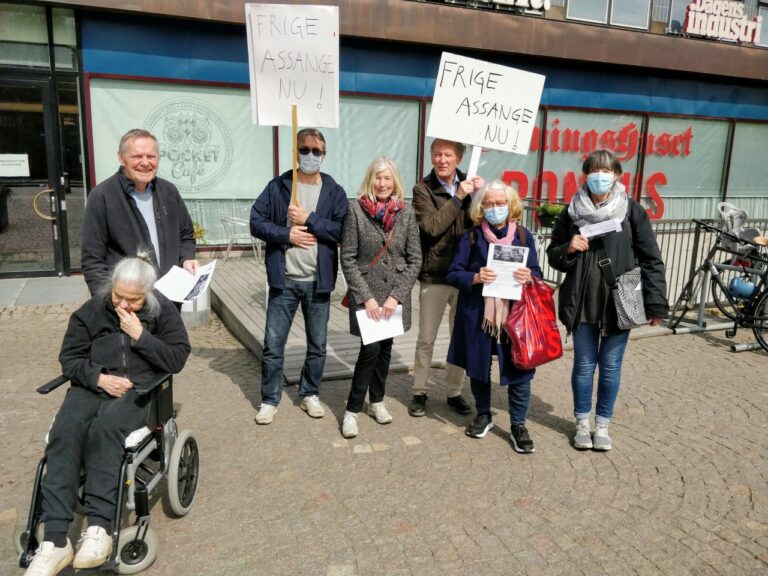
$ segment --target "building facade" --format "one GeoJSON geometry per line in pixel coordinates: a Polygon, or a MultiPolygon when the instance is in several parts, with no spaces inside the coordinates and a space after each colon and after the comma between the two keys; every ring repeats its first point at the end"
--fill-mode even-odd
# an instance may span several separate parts
{"type": "MultiPolygon", "coordinates": [[[[425,132],[441,53],[447,51],[545,75],[542,101],[527,155],[483,152],[479,174],[516,184],[522,198],[568,201],[580,184],[582,159],[596,148],[611,148],[623,162],[623,182],[654,219],[715,218],[718,202],[731,202],[758,218],[768,215],[768,1],[716,2],[705,0],[514,0],[474,1],[356,0],[316,2],[293,2],[340,6],[340,128],[324,131],[329,149],[323,170],[332,174],[353,198],[369,160],[382,154],[394,157],[408,186],[429,170],[429,142],[425,132]]],[[[89,189],[116,171],[119,136],[134,126],[150,129],[159,139],[161,154],[159,174],[177,184],[195,220],[205,232],[201,244],[225,243],[228,233],[220,219],[225,216],[247,218],[249,207],[271,176],[291,168],[291,129],[253,126],[250,116],[249,67],[243,2],[136,0],[127,7],[115,1],[85,1],[0,4],[0,187],[0,276],[67,274],[79,268],[79,225],[89,189]]]]}

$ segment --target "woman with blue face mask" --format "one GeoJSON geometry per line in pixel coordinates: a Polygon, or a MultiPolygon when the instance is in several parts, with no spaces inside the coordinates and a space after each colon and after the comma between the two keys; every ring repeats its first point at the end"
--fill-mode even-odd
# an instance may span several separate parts
{"type": "Polygon", "coordinates": [[[613,273],[616,277],[640,264],[643,296],[646,316],[652,325],[658,325],[667,314],[666,288],[663,263],[648,216],[641,205],[629,197],[619,179],[622,173],[621,163],[609,150],[598,150],[587,156],[582,168],[586,180],[555,225],[547,252],[550,266],[567,274],[558,292],[558,315],[568,332],[573,334],[574,358],[571,380],[574,402],[575,431],[573,445],[576,449],[610,450],[613,443],[608,431],[620,385],[622,362],[630,331],[619,329],[612,295],[598,262],[609,258],[613,273]],[[615,220],[619,230],[596,237],[589,238],[581,233],[584,226],[606,222],[615,220]],[[594,432],[590,423],[595,369],[599,369],[594,432]]]}
{"type": "Polygon", "coordinates": [[[464,369],[469,377],[478,415],[465,431],[469,437],[482,438],[494,427],[491,411],[491,364],[495,355],[499,361],[500,384],[507,388],[511,429],[509,440],[517,453],[530,453],[534,451],[534,444],[525,425],[530,401],[531,384],[535,371],[519,369],[512,362],[511,344],[505,330],[505,323],[512,304],[511,300],[483,296],[483,286],[495,281],[497,272],[486,266],[489,251],[494,244],[524,246],[529,248],[527,264],[513,273],[520,283],[531,282],[533,276],[542,278],[533,236],[517,223],[522,213],[522,206],[516,191],[497,179],[489,183],[473,200],[470,212],[475,227],[461,238],[457,251],[447,274],[447,282],[460,290],[447,361],[464,369]]]}

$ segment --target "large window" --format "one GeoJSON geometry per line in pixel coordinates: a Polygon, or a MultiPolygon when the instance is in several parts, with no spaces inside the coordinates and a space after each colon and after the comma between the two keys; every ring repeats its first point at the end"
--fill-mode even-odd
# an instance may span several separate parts
{"type": "Polygon", "coordinates": [[[579,112],[560,110],[549,110],[544,138],[544,162],[542,175],[541,198],[551,201],[569,201],[583,182],[583,175],[581,169],[583,162],[590,153],[598,149],[607,149],[613,151],[621,163],[624,172],[622,181],[631,196],[634,191],[639,157],[642,117],[638,115],[616,114],[593,112],[579,112]]]}
{"type": "Polygon", "coordinates": [[[735,128],[731,162],[726,200],[748,211],[752,217],[768,218],[768,193],[766,193],[766,184],[768,180],[768,162],[766,162],[765,145],[768,140],[768,124],[736,123],[735,128]]]}
{"type": "MultiPolygon", "coordinates": [[[[45,7],[8,4],[0,4],[0,66],[48,68],[49,64],[48,35],[45,7]]],[[[53,25],[54,51],[57,68],[61,70],[76,70],[77,62],[75,56],[76,39],[74,14],[72,10],[60,9],[52,9],[53,25]]]]}
{"type": "Polygon", "coordinates": [[[650,9],[650,0],[568,0],[566,17],[569,19],[606,24],[610,21],[610,25],[644,29],[648,28],[650,9]]]}
{"type": "Polygon", "coordinates": [[[688,5],[690,4],[690,0],[672,0],[672,3],[670,11],[669,30],[671,33],[678,34],[682,34],[684,24],[688,5]]]}
{"type": "MultiPolygon", "coordinates": [[[[420,123],[419,119],[420,103],[414,100],[406,100],[341,96],[340,101],[339,129],[321,129],[326,141],[328,153],[321,170],[331,175],[343,187],[350,198],[355,198],[366,170],[371,161],[380,156],[389,156],[394,160],[400,170],[406,194],[410,195],[412,185],[418,177],[417,165],[420,123]]],[[[291,170],[291,157],[292,137],[290,127],[280,127],[279,134],[280,172],[291,170]]]]}
{"type": "Polygon", "coordinates": [[[611,4],[611,15],[610,22],[612,25],[642,29],[648,29],[650,6],[650,0],[613,0],[611,4]]]}
{"type": "Polygon", "coordinates": [[[173,182],[187,203],[192,217],[206,232],[200,243],[226,243],[228,238],[220,220],[224,215],[247,219],[253,201],[273,174],[274,152],[272,142],[272,128],[254,126],[251,122],[250,98],[248,89],[95,79],[91,83],[92,141],[96,184],[114,174],[118,167],[117,148],[121,136],[131,128],[142,127],[153,133],[158,138],[160,153],[158,175],[173,182]]]}
{"type": "Polygon", "coordinates": [[[656,218],[673,219],[707,218],[716,216],[716,206],[722,196],[723,178],[729,127],[729,122],[678,118],[658,118],[650,117],[644,171],[643,200],[656,218]]]}
{"type": "Polygon", "coordinates": [[[609,0],[569,0],[567,6],[566,19],[579,20],[600,23],[607,23],[608,15],[608,8],[609,0]]]}
{"type": "Polygon", "coordinates": [[[759,39],[757,42],[758,45],[763,46],[768,46],[768,2],[761,1],[758,7],[758,15],[762,17],[762,25],[759,39]]]}

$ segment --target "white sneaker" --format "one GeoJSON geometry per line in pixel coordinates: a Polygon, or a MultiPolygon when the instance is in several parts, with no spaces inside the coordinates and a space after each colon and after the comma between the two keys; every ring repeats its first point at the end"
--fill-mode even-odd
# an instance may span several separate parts
{"type": "Polygon", "coordinates": [[[73,549],[68,539],[65,547],[55,547],[52,541],[44,541],[37,550],[33,559],[24,576],[55,576],[72,562],[73,556],[73,549]]]}
{"type": "Polygon", "coordinates": [[[262,403],[259,408],[259,412],[257,414],[255,418],[255,423],[262,425],[266,425],[272,423],[273,419],[275,415],[278,411],[278,407],[268,404],[262,403]]]}
{"type": "Polygon", "coordinates": [[[358,436],[357,414],[347,411],[346,411],[343,419],[342,428],[342,435],[346,438],[352,438],[358,436]]]}
{"type": "Polygon", "coordinates": [[[368,407],[368,415],[372,416],[379,424],[389,424],[392,420],[392,416],[388,411],[383,401],[382,402],[370,403],[368,407]]]}
{"type": "Polygon", "coordinates": [[[608,423],[597,423],[594,434],[593,443],[594,450],[607,451],[612,449],[612,442],[610,437],[608,434],[608,423]]]}
{"type": "Polygon", "coordinates": [[[321,404],[317,395],[311,395],[303,398],[300,403],[301,409],[307,412],[308,415],[314,418],[322,418],[325,414],[325,410],[321,404]]]}
{"type": "Polygon", "coordinates": [[[574,448],[584,450],[593,448],[593,443],[590,428],[590,422],[588,418],[586,419],[576,420],[576,432],[573,441],[574,448]]]}
{"type": "Polygon", "coordinates": [[[103,527],[97,526],[90,526],[81,536],[80,540],[81,544],[75,556],[73,564],[73,568],[77,569],[94,568],[102,565],[108,558],[112,550],[112,538],[103,527]]]}

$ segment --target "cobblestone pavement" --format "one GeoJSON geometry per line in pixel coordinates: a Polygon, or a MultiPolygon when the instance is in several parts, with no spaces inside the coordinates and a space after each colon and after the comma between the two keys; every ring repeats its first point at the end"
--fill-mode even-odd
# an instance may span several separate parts
{"type": "MultiPolygon", "coordinates": [[[[464,575],[768,575],[768,355],[762,352],[731,353],[722,334],[668,336],[631,340],[625,361],[624,380],[612,427],[615,448],[609,453],[579,452],[570,447],[571,409],[568,375],[572,355],[538,370],[528,425],[538,450],[528,457],[515,454],[506,437],[505,394],[494,394],[497,427],[483,440],[468,439],[462,432],[469,419],[451,413],[435,387],[426,417],[417,420],[407,415],[409,376],[391,376],[387,391],[394,422],[384,427],[361,415],[359,438],[345,441],[338,432],[349,381],[326,382],[321,395],[330,412],[321,420],[311,420],[298,408],[295,387],[287,388],[273,425],[258,427],[253,420],[259,400],[259,364],[215,318],[208,327],[192,329],[193,352],[176,385],[176,400],[183,404],[178,425],[193,430],[202,450],[202,478],[196,502],[188,516],[171,520],[156,503],[152,522],[160,538],[160,555],[146,575],[439,576],[464,575]]],[[[33,389],[58,372],[57,353],[71,306],[0,308],[0,438],[2,469],[0,476],[0,575],[18,575],[11,534],[26,515],[34,468],[42,450],[41,438],[62,399],[61,391],[42,398],[33,389]]]]}

